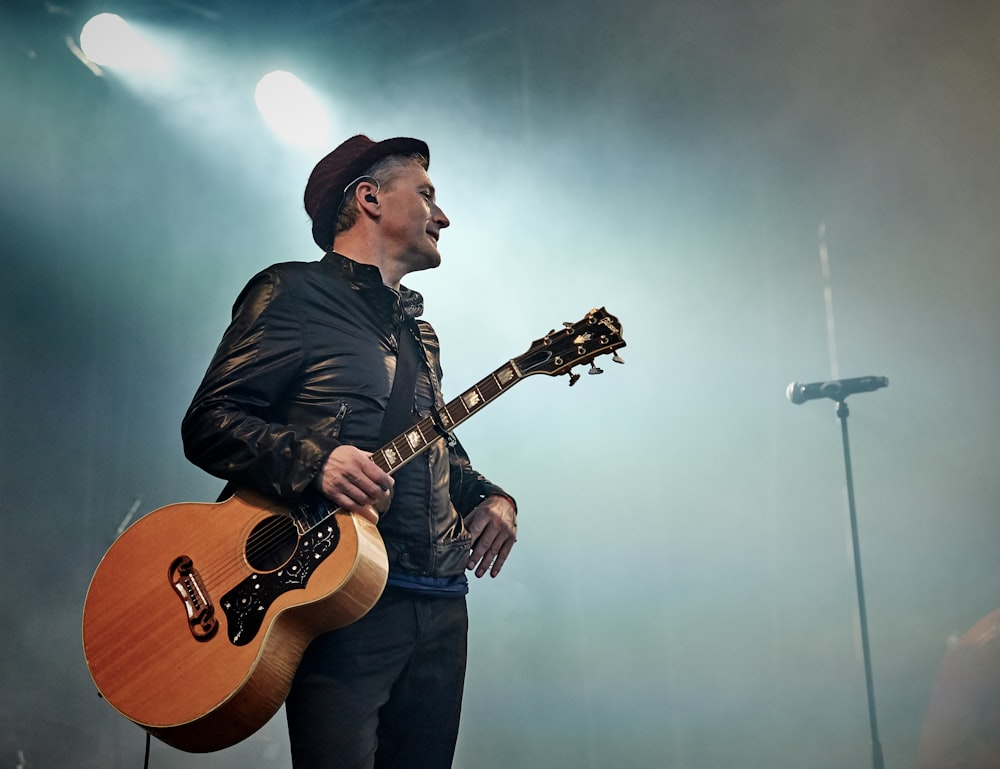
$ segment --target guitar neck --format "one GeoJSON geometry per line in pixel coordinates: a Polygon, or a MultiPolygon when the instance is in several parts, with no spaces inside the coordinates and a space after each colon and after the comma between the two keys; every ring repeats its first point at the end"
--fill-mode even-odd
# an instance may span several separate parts
{"type": "Polygon", "coordinates": [[[448,436],[449,432],[525,377],[512,360],[497,369],[441,408],[435,414],[422,419],[372,454],[372,458],[381,469],[391,474],[424,451],[435,441],[448,436]]]}
{"type": "MultiPolygon", "coordinates": [[[[619,322],[602,308],[591,311],[576,324],[564,323],[562,329],[551,331],[542,338],[534,341],[527,352],[508,361],[462,394],[429,416],[422,419],[372,454],[372,459],[385,472],[392,473],[425,450],[436,440],[450,436],[453,429],[521,380],[535,374],[559,375],[569,374],[571,387],[580,377],[570,371],[576,364],[591,363],[590,373],[602,373],[592,362],[599,355],[612,352],[625,345],[619,322]]],[[[613,361],[624,363],[616,354],[613,361]]]]}

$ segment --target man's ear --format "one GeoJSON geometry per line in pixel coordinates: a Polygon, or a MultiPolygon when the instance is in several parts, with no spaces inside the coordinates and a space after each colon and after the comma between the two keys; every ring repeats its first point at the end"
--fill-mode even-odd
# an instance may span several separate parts
{"type": "Polygon", "coordinates": [[[358,205],[373,215],[377,215],[379,202],[377,198],[380,187],[376,180],[364,180],[357,185],[355,191],[355,195],[358,205]]]}

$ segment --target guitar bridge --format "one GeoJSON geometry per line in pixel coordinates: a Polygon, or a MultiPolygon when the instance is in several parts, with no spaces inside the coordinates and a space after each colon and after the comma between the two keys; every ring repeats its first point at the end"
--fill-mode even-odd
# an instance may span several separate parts
{"type": "Polygon", "coordinates": [[[189,628],[196,641],[207,641],[214,636],[218,628],[218,620],[215,616],[215,609],[202,583],[201,578],[190,557],[183,555],[176,558],[170,565],[168,576],[171,585],[180,598],[185,610],[189,628]]]}

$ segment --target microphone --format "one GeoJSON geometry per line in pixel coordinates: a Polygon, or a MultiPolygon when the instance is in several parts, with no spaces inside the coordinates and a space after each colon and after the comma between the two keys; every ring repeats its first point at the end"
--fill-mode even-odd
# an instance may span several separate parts
{"type": "Polygon", "coordinates": [[[786,392],[787,399],[795,404],[801,404],[813,399],[830,398],[837,401],[841,401],[851,394],[874,391],[889,386],[888,378],[883,376],[866,376],[853,378],[805,384],[794,382],[788,385],[786,392]]]}

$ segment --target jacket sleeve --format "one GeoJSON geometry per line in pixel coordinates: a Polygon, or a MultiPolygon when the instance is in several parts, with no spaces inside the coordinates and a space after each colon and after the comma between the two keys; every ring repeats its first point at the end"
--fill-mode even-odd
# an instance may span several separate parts
{"type": "Polygon", "coordinates": [[[313,481],[329,454],[340,442],[327,434],[318,433],[302,425],[286,424],[282,418],[282,396],[301,376],[304,356],[302,330],[294,292],[279,270],[272,269],[255,276],[236,300],[232,320],[182,421],[182,438],[186,457],[206,472],[241,486],[249,486],[265,494],[296,501],[313,481]]]}
{"type": "Polygon", "coordinates": [[[469,513],[486,497],[496,495],[506,497],[514,506],[516,511],[516,500],[500,487],[487,479],[473,468],[468,455],[457,438],[449,450],[450,468],[450,493],[452,501],[459,513],[464,517],[469,513]]]}
{"type": "MultiPolygon", "coordinates": [[[[506,497],[516,509],[516,502],[512,496],[486,478],[472,467],[469,456],[456,437],[449,445],[449,492],[452,503],[461,516],[465,517],[481,502],[488,496],[495,495],[506,497]]],[[[424,320],[418,320],[417,324],[424,347],[429,352],[428,363],[431,368],[432,382],[439,405],[443,405],[443,397],[440,387],[443,376],[440,351],[440,342],[432,326],[424,320]]]]}

